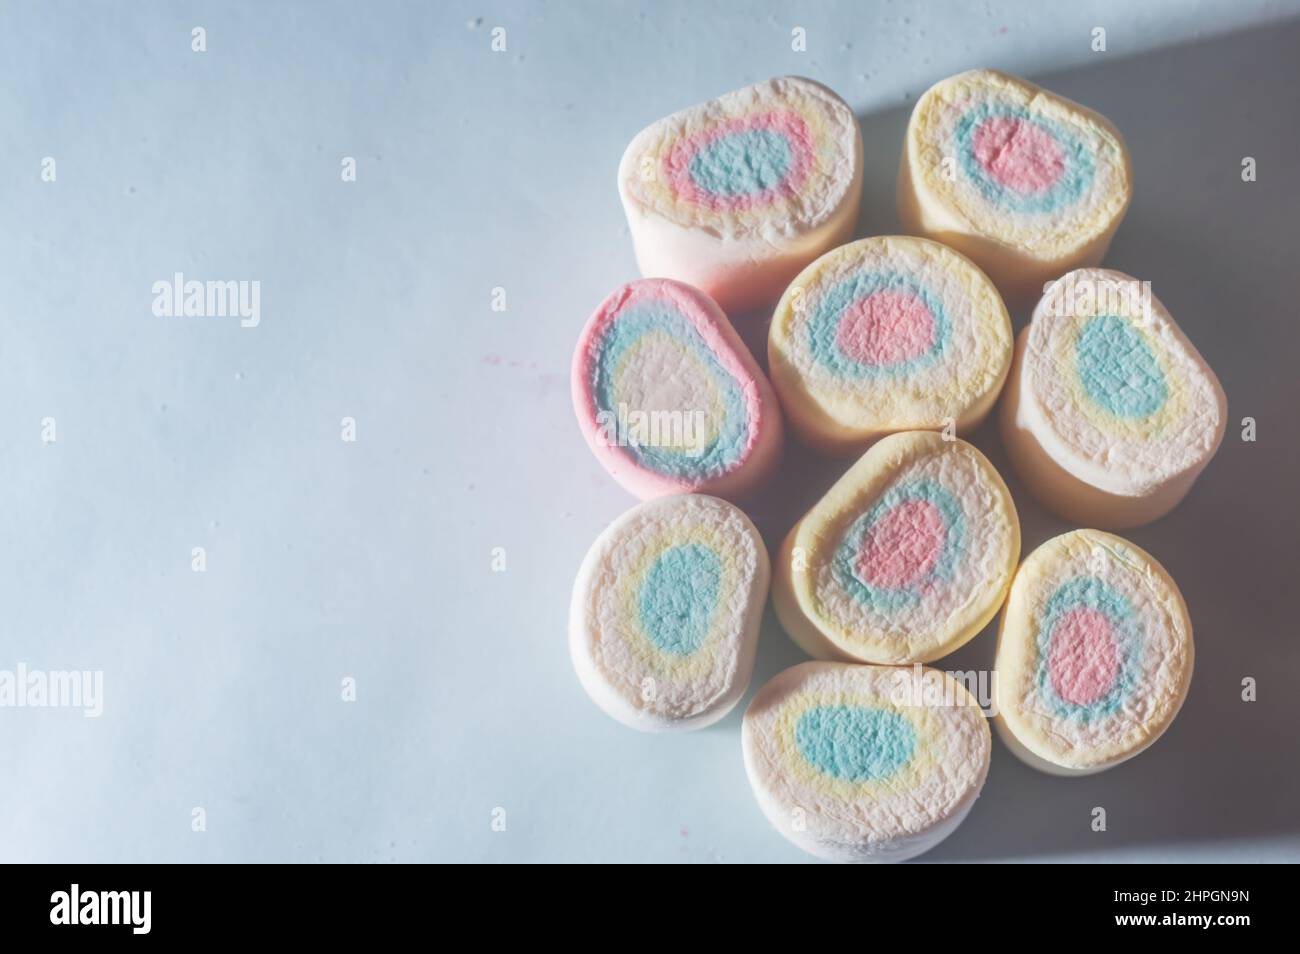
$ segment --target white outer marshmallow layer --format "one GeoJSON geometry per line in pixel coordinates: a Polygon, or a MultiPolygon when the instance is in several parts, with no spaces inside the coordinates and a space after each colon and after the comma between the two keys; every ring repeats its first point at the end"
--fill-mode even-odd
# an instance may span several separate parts
{"type": "Polygon", "coordinates": [[[593,543],[581,566],[574,585],[569,622],[569,652],[581,685],[602,710],[622,724],[643,731],[663,731],[700,728],[722,719],[742,697],[751,679],[760,622],[769,584],[769,559],[760,534],[742,511],[721,499],[695,494],[658,498],[638,505],[615,520],[593,543]],[[709,620],[708,635],[694,652],[682,656],[665,653],[647,636],[637,613],[640,595],[649,567],[668,546],[699,542],[717,551],[724,567],[716,606],[709,620]]]}
{"type": "Polygon", "coordinates": [[[642,276],[673,278],[704,290],[730,315],[771,305],[801,269],[824,252],[849,240],[857,223],[862,185],[863,146],[856,116],[843,100],[820,83],[797,77],[782,77],[752,85],[663,118],[638,133],[627,147],[618,169],[618,188],[642,276]],[[768,110],[801,107],[820,128],[813,167],[794,199],[786,198],[750,211],[715,211],[675,196],[662,170],[662,155],[676,141],[715,125],[768,110]]]}

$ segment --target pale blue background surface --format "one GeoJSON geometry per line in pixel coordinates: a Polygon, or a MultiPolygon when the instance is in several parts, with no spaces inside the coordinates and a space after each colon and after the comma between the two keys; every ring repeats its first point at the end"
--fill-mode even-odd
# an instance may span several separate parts
{"type": "MultiPolygon", "coordinates": [[[[868,162],[860,235],[895,230],[893,179],[909,106],[933,80],[975,65],[1014,70],[1106,113],[1124,130],[1134,154],[1137,196],[1107,263],[1149,280],[1225,382],[1233,423],[1219,457],[1178,512],[1131,535],[1181,581],[1196,623],[1197,671],[1188,704],[1166,738],[1138,760],[1094,779],[1062,781],[1033,773],[996,746],[989,784],[966,824],[927,860],[1300,859],[1296,592],[1300,167],[1300,3],[1077,2],[1048,15],[1042,3],[748,5],[735,15],[705,3],[4,3],[0,17],[0,475],[0,669],[103,669],[105,713],[0,708],[0,861],[515,860],[798,861],[805,857],[766,826],[740,765],[739,710],[713,728],[685,736],[641,736],[608,720],[583,696],[566,658],[565,631],[571,577],[595,534],[632,503],[585,450],[568,406],[567,367],[579,327],[603,295],[636,273],[613,181],[622,146],[643,125],[674,110],[771,75],[799,72],[835,87],[862,117],[868,162]],[[261,281],[262,324],[153,317],[151,285],[180,271],[190,278],[261,281]],[[1235,421],[1258,418],[1259,442],[1242,444],[1235,421]],[[1259,703],[1237,701],[1243,676],[1259,679],[1259,703]],[[1109,832],[1089,831],[1091,807],[1108,809],[1109,832]],[[1239,181],[1245,155],[1258,159],[1259,182],[1239,181]],[[1092,27],[1107,28],[1109,52],[1090,51],[1092,27]],[[507,53],[489,51],[492,27],[507,28],[507,53]],[[190,51],[191,27],[207,28],[207,53],[190,51]],[[340,182],[342,157],[357,158],[358,182],[340,182]],[[193,546],[207,548],[207,573],[190,572],[193,546]],[[357,678],[358,702],[339,701],[344,676],[357,678]],[[792,27],[807,29],[808,52],[790,51],[792,27]],[[340,440],[342,417],[357,419],[357,443],[340,440]],[[44,417],[57,419],[57,443],[40,442],[44,417]],[[57,160],[57,183],[40,181],[42,158],[57,160]],[[508,291],[506,313],[488,307],[495,286],[508,291]],[[193,807],[207,810],[208,831],[191,832],[193,807]],[[505,547],[507,572],[491,572],[492,548],[505,547]],[[507,831],[490,830],[494,808],[506,809],[507,831]]],[[[752,510],[771,546],[843,469],[792,449],[781,483],[752,510]]],[[[802,657],[770,618],[763,630],[755,685],[802,657]]],[[[1028,549],[1067,527],[1027,501],[1014,480],[1028,549]]],[[[964,670],[991,664],[991,631],[943,663],[964,670]]],[[[736,320],[761,353],[762,315],[736,320]]],[[[975,438],[1002,465],[995,434],[975,438]]]]}

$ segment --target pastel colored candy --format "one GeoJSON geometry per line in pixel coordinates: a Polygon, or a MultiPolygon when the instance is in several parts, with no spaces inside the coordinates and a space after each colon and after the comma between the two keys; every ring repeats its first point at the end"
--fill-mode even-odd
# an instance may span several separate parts
{"type": "Polygon", "coordinates": [[[898,207],[904,231],[942,241],[968,256],[987,273],[1010,303],[1033,302],[1046,283],[1070,269],[1100,264],[1133,196],[1129,153],[1118,130],[1101,115],[1016,77],[990,70],[973,70],[944,80],[931,87],[918,101],[909,122],[899,176],[898,207]]]}
{"type": "Polygon", "coordinates": [[[642,503],[615,520],[592,545],[578,574],[573,593],[569,627],[570,654],[582,686],[602,710],[621,723],[646,732],[698,728],[719,720],[742,698],[751,677],[760,621],[769,583],[769,560],[759,532],[739,509],[717,498],[686,494],[642,503]]]}
{"type": "Polygon", "coordinates": [[[1029,490],[1046,506],[1078,524],[1116,529],[1141,525],[1164,515],[1182,499],[1220,446],[1227,422],[1226,397],[1214,373],[1148,286],[1123,273],[1098,269],[1072,271],[1054,284],[1035,309],[1030,325],[1018,337],[1015,362],[1000,413],[1004,443],[1013,466],[1029,490]]]}
{"type": "Polygon", "coordinates": [[[973,805],[985,782],[990,762],[991,734],[983,713],[965,687],[939,671],[810,662],[785,670],[759,689],[745,715],[741,731],[744,762],[751,786],[766,817],[782,835],[809,853],[830,861],[900,862],[930,849],[958,827],[973,805]]]}
{"type": "Polygon", "coordinates": [[[839,97],[818,82],[786,76],[749,86],[657,121],[639,133],[627,147],[618,170],[619,190],[641,274],[682,280],[706,291],[730,314],[770,305],[799,270],[823,252],[849,239],[856,224],[862,184],[862,141],[855,115],[839,97]]]}
{"type": "Polygon", "coordinates": [[[768,343],[769,371],[792,430],[807,444],[829,453],[859,453],[881,436],[904,430],[954,428],[963,433],[978,426],[990,411],[1005,380],[1011,362],[1012,334],[1007,310],[994,286],[968,259],[938,243],[919,238],[894,236],[863,239],[825,254],[796,277],[778,305],[770,327],[768,343]]]}
{"type": "Polygon", "coordinates": [[[631,282],[614,291],[589,319],[578,341],[572,364],[572,397],[580,428],[599,461],[620,484],[640,499],[685,492],[709,493],[733,499],[751,494],[765,482],[779,461],[783,443],[780,410],[770,385],[720,308],[705,293],[673,280],[650,279],[631,282]]]}
{"type": "Polygon", "coordinates": [[[1004,599],[1020,553],[1019,519],[1005,484],[987,459],[972,445],[931,432],[910,432],[886,437],[865,454],[788,533],[777,559],[772,600],[779,620],[797,644],[813,657],[896,665],[936,660],[968,641],[993,619],[1004,599]]]}
{"type": "Polygon", "coordinates": [[[1028,556],[1015,576],[1003,614],[998,638],[994,680],[995,724],[1006,746],[1027,764],[1056,775],[1089,775],[1121,763],[1147,748],[1169,727],[1182,705],[1190,684],[1194,659],[1191,622],[1181,592],[1162,566],[1144,550],[1117,536],[1094,530],[1077,530],[1049,540],[1028,556]]]}

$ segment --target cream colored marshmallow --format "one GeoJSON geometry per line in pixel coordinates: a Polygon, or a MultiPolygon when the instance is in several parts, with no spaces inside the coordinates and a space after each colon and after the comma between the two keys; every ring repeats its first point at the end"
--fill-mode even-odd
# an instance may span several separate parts
{"type": "Polygon", "coordinates": [[[856,117],[842,99],[821,84],[797,77],[782,77],[749,86],[659,120],[640,132],[627,147],[618,170],[618,186],[642,276],[672,278],[704,290],[730,315],[773,304],[800,269],[827,250],[850,239],[857,221],[862,185],[862,141],[856,117]]]}
{"type": "Polygon", "coordinates": [[[1226,426],[1228,403],[1216,376],[1147,285],[1118,271],[1086,269],[1069,273],[1051,286],[1018,339],[1014,364],[1000,411],[1004,444],[1014,468],[1029,490],[1046,506],[1075,523],[1113,529],[1136,527],[1161,517],[1179,503],[1220,446],[1226,426]]]}
{"type": "Polygon", "coordinates": [[[1132,170],[1128,151],[1118,130],[1100,114],[1016,77],[983,68],[966,72],[935,83],[916,103],[907,131],[898,181],[898,210],[904,231],[946,243],[982,267],[1012,306],[1031,303],[1041,294],[1046,283],[1071,269],[1100,264],[1132,198],[1132,170]]]}

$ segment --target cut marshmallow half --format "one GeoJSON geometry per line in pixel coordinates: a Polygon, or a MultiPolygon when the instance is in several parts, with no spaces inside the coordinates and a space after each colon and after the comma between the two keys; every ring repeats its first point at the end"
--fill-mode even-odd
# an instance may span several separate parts
{"type": "Polygon", "coordinates": [[[768,381],[716,302],[699,290],[675,281],[650,279],[631,282],[612,293],[587,322],[573,355],[571,381],[572,399],[581,431],[601,464],[628,492],[643,499],[675,493],[701,492],[736,499],[755,493],[766,481],[780,459],[783,443],[780,409],[768,381]]]}
{"type": "Polygon", "coordinates": [[[599,707],[616,720],[637,730],[656,731],[698,728],[720,720],[741,698],[751,678],[760,622],[769,582],[769,559],[758,531],[739,509],[719,499],[701,495],[684,495],[645,502],[616,519],[592,545],[576,578],[568,627],[571,657],[582,686],[599,707]]]}
{"type": "Polygon", "coordinates": [[[994,679],[995,725],[1008,748],[1029,765],[1054,775],[1084,775],[1102,771],[1133,757],[1157,740],[1177,715],[1189,690],[1194,660],[1191,623],[1180,590],[1161,565],[1145,551],[1122,538],[1096,530],[1077,530],[1049,540],[1028,556],[1016,574],[1003,615],[998,640],[994,679]]]}
{"type": "Polygon", "coordinates": [[[981,68],[937,82],[919,99],[909,122],[899,176],[898,205],[904,231],[942,241],[968,256],[987,273],[1011,304],[1030,303],[1042,294],[1044,284],[1071,269],[1100,264],[1131,200],[1132,172],[1128,151],[1118,130],[1100,114],[1011,75],[981,68]]]}
{"type": "Polygon", "coordinates": [[[825,251],[848,240],[856,224],[862,185],[862,141],[856,117],[846,103],[826,87],[804,78],[783,77],[752,85],[661,119],[640,132],[627,147],[618,170],[618,186],[641,273],[647,277],[666,277],[686,282],[707,291],[730,315],[772,304],[799,270],[825,251]]]}
{"type": "Polygon", "coordinates": [[[886,437],[869,450],[792,529],[782,545],[773,577],[773,603],[780,622],[798,645],[815,658],[897,665],[937,660],[967,642],[994,618],[1004,599],[1020,553],[1020,531],[1016,509],[1002,479],[981,452],[969,443],[930,432],[910,432],[886,437]]]}
{"type": "Polygon", "coordinates": [[[1228,402],[1216,376],[1147,285],[1118,271],[1086,269],[1069,273],[1053,284],[1035,310],[1030,325],[1019,335],[1013,369],[1000,412],[1004,444],[1017,474],[1044,505],[1077,524],[1114,529],[1135,527],[1161,517],[1180,502],[1219,448],[1226,428],[1228,402]]]}
{"type": "Polygon", "coordinates": [[[827,861],[900,862],[929,850],[954,831],[969,813],[985,782],[990,762],[991,737],[985,716],[966,688],[942,672],[917,667],[908,669],[811,662],[785,670],[759,689],[743,718],[742,743],[746,772],[763,813],[782,835],[806,851],[827,861]]]}
{"type": "Polygon", "coordinates": [[[881,436],[905,430],[932,429],[964,433],[978,426],[990,411],[1009,371],[1013,342],[1009,315],[994,285],[967,258],[934,241],[904,236],[865,238],[829,252],[804,270],[786,291],[773,316],[768,339],[769,371],[792,430],[807,444],[831,454],[860,453],[881,436]]]}

